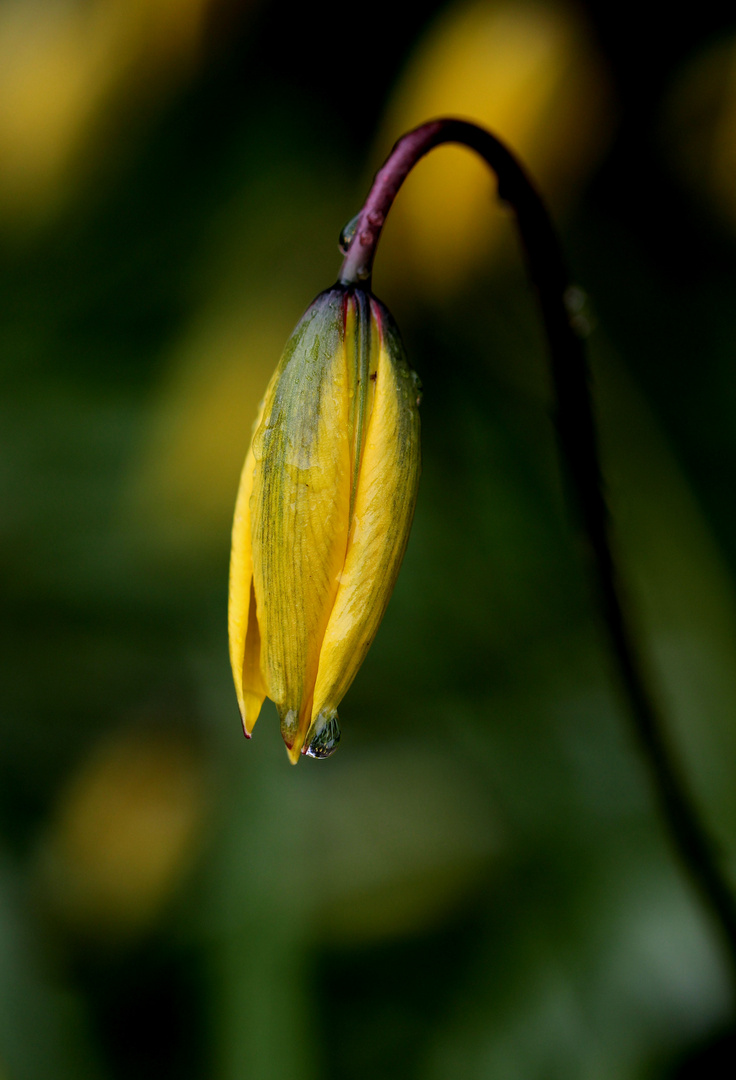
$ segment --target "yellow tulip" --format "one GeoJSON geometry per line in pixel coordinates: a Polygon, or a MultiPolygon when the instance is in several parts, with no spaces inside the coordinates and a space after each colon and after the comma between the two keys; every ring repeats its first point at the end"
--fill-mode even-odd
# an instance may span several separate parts
{"type": "Polygon", "coordinates": [[[246,734],[249,738],[266,695],[275,702],[281,719],[281,731],[292,763],[303,753],[322,758],[333,752],[340,738],[336,709],[351,684],[375,636],[395,582],[408,539],[420,473],[419,425],[417,383],[407,364],[399,334],[387,309],[362,286],[338,285],[320,295],[307,310],[290,339],[265,395],[241,478],[233,526],[229,603],[230,654],[236,691],[246,734]]]}

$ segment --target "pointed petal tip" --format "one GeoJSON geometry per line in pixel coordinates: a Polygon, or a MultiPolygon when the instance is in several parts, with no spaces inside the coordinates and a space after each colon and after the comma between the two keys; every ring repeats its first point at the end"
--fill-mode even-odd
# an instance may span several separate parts
{"type": "Polygon", "coordinates": [[[241,715],[244,734],[247,740],[252,737],[253,730],[258,719],[265,696],[258,693],[253,693],[246,691],[243,696],[241,715]]]}
{"type": "Polygon", "coordinates": [[[292,765],[296,765],[299,761],[302,752],[298,743],[296,743],[291,746],[286,745],[287,754],[292,765]]]}
{"type": "Polygon", "coordinates": [[[243,735],[246,740],[250,740],[252,736],[252,731],[249,731],[246,725],[246,722],[242,712],[239,712],[239,716],[241,724],[243,735]]]}
{"type": "Polygon", "coordinates": [[[299,719],[299,715],[296,709],[283,709],[281,717],[281,734],[290,760],[293,765],[297,763],[303,751],[306,732],[306,724],[299,719]]]}

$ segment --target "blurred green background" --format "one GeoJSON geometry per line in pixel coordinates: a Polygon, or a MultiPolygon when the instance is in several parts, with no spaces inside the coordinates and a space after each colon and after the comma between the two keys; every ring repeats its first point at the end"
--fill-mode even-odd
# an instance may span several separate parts
{"type": "Polygon", "coordinates": [[[580,325],[588,335],[609,491],[646,648],[688,777],[729,871],[736,871],[736,515],[732,504],[736,438],[736,21],[706,0],[677,22],[631,1],[486,0],[410,5],[289,5],[273,0],[0,0],[0,558],[4,567],[0,720],[0,1080],[374,1080],[629,1080],[707,1075],[714,1046],[734,1046],[726,964],[660,822],[601,641],[557,464],[542,340],[511,227],[484,168],[463,149],[441,148],[415,171],[393,209],[377,259],[374,288],[394,313],[423,384],[423,478],[413,534],[396,591],[374,647],[341,709],[343,744],[333,760],[289,766],[268,704],[249,744],[243,741],[227,661],[226,602],[230,517],[255,409],[288,334],[309,301],[337,277],[339,230],[361,205],[373,173],[403,129],[448,112],[486,123],[521,154],[549,201],[580,287],[580,325]]]}

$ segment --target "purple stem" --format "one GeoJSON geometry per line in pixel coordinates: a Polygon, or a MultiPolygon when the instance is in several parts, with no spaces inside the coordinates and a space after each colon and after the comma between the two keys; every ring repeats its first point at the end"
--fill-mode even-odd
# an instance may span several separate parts
{"type": "Polygon", "coordinates": [[[426,153],[444,143],[459,143],[476,151],[497,175],[499,197],[513,210],[529,273],[536,290],[548,343],[555,400],[556,426],[561,457],[580,517],[590,563],[589,570],[635,732],[676,852],[720,933],[729,959],[733,984],[736,989],[736,905],[727,879],[715,855],[713,845],[687,788],[682,770],[666,736],[666,728],[645,674],[609,535],[609,515],[604,496],[587,361],[582,341],[572,326],[566,302],[570,283],[561,249],[544,204],[516,158],[496,137],[472,123],[450,118],[430,121],[400,138],[373,183],[342,266],[339,281],[369,288],[373,259],[386,217],[405,177],[426,153]]]}

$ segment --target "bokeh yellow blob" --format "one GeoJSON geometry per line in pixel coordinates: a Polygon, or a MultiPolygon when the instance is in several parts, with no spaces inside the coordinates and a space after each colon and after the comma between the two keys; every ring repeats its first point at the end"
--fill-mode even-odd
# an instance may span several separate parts
{"type": "Polygon", "coordinates": [[[680,175],[720,218],[736,230],[736,39],[732,36],[713,43],[690,60],[680,73],[670,94],[665,111],[664,136],[670,158],[680,175]]]}
{"type": "MultiPolygon", "coordinates": [[[[506,0],[475,2],[451,7],[430,29],[414,53],[390,103],[379,142],[380,157],[403,132],[437,116],[452,115],[482,124],[506,142],[521,158],[554,208],[569,202],[595,164],[606,142],[610,124],[605,81],[587,29],[573,9],[554,4],[506,0]]],[[[462,286],[478,267],[486,263],[503,233],[503,216],[495,202],[495,183],[486,166],[468,149],[451,146],[437,149],[415,169],[398,198],[383,238],[376,275],[380,292],[384,281],[403,288],[430,289],[439,297],[462,286]]]]}
{"type": "Polygon", "coordinates": [[[79,171],[99,155],[99,124],[118,109],[142,98],[158,97],[190,72],[200,50],[207,11],[218,0],[18,0],[0,6],[0,211],[31,212],[58,201],[79,171]]]}
{"type": "Polygon", "coordinates": [[[243,305],[237,310],[220,308],[205,315],[173,354],[168,372],[152,405],[149,426],[131,476],[123,509],[125,521],[144,542],[183,563],[214,553],[226,557],[240,472],[249,444],[258,407],[299,308],[285,300],[260,297],[260,302],[243,305]]]}
{"type": "Polygon", "coordinates": [[[142,930],[152,921],[179,881],[194,852],[205,809],[205,776],[192,745],[170,732],[126,731],[101,746],[86,760],[61,795],[42,850],[40,880],[46,902],[56,916],[83,936],[121,938],[142,930]]]}

